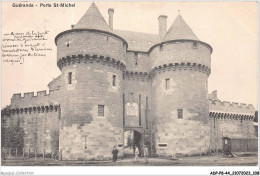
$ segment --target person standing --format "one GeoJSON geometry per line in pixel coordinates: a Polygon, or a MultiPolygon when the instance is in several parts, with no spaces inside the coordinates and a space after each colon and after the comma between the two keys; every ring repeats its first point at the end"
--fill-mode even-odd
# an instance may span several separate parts
{"type": "Polygon", "coordinates": [[[137,146],[135,149],[135,158],[134,161],[136,162],[140,160],[138,160],[139,150],[137,146]]]}
{"type": "Polygon", "coordinates": [[[144,145],[144,160],[146,165],[148,162],[148,156],[149,154],[148,149],[146,145],[144,145]]]}
{"type": "Polygon", "coordinates": [[[113,159],[114,164],[117,160],[118,150],[117,151],[116,147],[115,145],[112,151],[113,159]]]}

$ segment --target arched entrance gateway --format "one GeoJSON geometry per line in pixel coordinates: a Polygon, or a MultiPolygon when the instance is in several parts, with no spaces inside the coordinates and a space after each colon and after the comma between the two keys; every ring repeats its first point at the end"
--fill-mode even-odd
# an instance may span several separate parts
{"type": "Polygon", "coordinates": [[[140,152],[139,156],[140,155],[141,156],[143,152],[143,147],[144,143],[143,138],[143,129],[141,128],[125,128],[124,131],[124,153],[125,157],[133,157],[136,147],[138,147],[140,152]]]}

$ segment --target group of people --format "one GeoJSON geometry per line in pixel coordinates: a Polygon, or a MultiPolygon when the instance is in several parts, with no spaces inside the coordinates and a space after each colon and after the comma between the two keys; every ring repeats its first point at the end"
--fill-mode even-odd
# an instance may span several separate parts
{"type": "MultiPolygon", "coordinates": [[[[148,149],[146,145],[144,145],[144,160],[146,165],[148,163],[148,159],[147,159],[149,154],[148,149]]],[[[118,151],[115,145],[112,151],[113,159],[114,164],[117,160],[118,152],[118,151]]],[[[139,153],[139,149],[137,146],[135,149],[135,155],[134,162],[138,162],[139,160],[138,155],[139,157],[140,151],[139,153]]]]}

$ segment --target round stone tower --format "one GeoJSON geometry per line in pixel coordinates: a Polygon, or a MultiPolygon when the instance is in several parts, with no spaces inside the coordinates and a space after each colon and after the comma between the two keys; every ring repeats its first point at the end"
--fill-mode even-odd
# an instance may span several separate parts
{"type": "Polygon", "coordinates": [[[123,83],[122,72],[125,68],[125,61],[124,61],[127,44],[124,39],[114,34],[112,30],[108,25],[93,2],[87,11],[75,26],[71,29],[58,34],[55,40],[57,47],[57,64],[61,71],[62,89],[64,101],[60,103],[61,105],[61,125],[59,143],[59,148],[62,159],[68,160],[87,159],[103,159],[111,156],[111,149],[116,145],[122,144],[123,126],[122,117],[123,115],[122,81],[123,83]]]}
{"type": "MultiPolygon", "coordinates": [[[[151,73],[152,77],[152,111],[154,122],[154,129],[155,149],[157,154],[162,155],[174,155],[178,153],[187,154],[196,154],[205,153],[209,148],[210,141],[209,139],[210,133],[209,122],[209,110],[207,97],[208,91],[207,81],[210,74],[210,66],[212,49],[210,45],[199,40],[179,14],[171,27],[161,39],[161,43],[154,46],[150,49],[150,53],[152,69],[151,73]]],[[[162,20],[166,20],[167,16],[162,16],[159,20],[159,29],[166,29],[166,27],[161,25],[167,25],[162,20]]]]}

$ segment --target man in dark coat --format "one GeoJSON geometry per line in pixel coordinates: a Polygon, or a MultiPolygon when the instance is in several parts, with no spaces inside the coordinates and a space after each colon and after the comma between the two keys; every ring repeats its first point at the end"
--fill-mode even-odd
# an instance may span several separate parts
{"type": "Polygon", "coordinates": [[[113,157],[113,162],[115,163],[117,161],[118,149],[117,151],[116,147],[115,145],[112,151],[113,157]]]}

